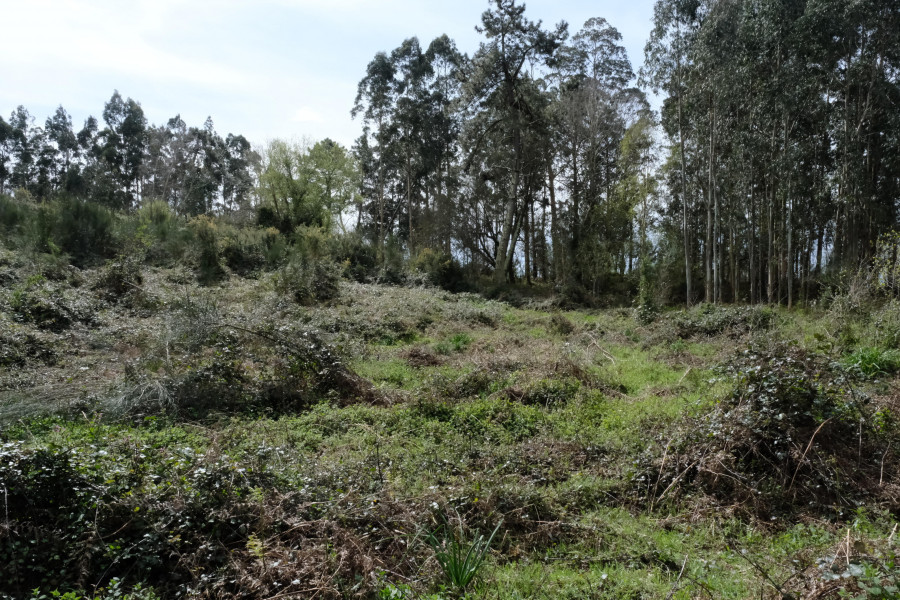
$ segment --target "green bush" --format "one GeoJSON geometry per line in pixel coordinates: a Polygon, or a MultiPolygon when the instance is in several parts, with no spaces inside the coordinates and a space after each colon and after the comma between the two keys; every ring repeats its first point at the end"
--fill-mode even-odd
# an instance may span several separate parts
{"type": "Polygon", "coordinates": [[[60,202],[56,216],[56,221],[52,237],[55,244],[63,251],[71,255],[74,263],[78,265],[85,265],[98,259],[110,256],[115,248],[113,229],[115,218],[112,212],[103,206],[90,202],[71,199],[67,199],[60,202]]]}
{"type": "Polygon", "coordinates": [[[329,259],[305,259],[296,255],[276,273],[275,284],[278,292],[291,296],[298,304],[307,305],[330,300],[339,295],[340,267],[329,259]]]}
{"type": "Polygon", "coordinates": [[[163,201],[156,200],[145,203],[137,212],[136,219],[136,228],[132,235],[138,240],[142,240],[146,248],[146,258],[150,263],[158,265],[169,265],[181,260],[185,255],[191,244],[192,238],[191,231],[185,227],[184,221],[176,216],[167,203],[163,201]]]}
{"type": "Polygon", "coordinates": [[[110,302],[117,302],[127,296],[140,292],[143,281],[141,270],[141,257],[133,255],[126,255],[109,262],[103,269],[94,285],[94,289],[106,300],[110,302]]]}
{"type": "Polygon", "coordinates": [[[194,236],[198,280],[205,285],[214,283],[222,279],[226,273],[221,260],[220,235],[219,226],[213,218],[205,215],[201,215],[191,220],[188,225],[194,236]]]}
{"type": "Polygon", "coordinates": [[[5,195],[0,195],[0,227],[8,232],[15,231],[22,227],[30,216],[30,212],[23,203],[5,195]]]}
{"type": "Polygon", "coordinates": [[[332,237],[330,243],[332,256],[337,263],[341,264],[346,278],[362,283],[375,277],[377,270],[377,259],[374,247],[365,241],[357,231],[344,234],[339,234],[332,237]]]}
{"type": "Polygon", "coordinates": [[[409,270],[424,273],[430,283],[452,292],[457,292],[465,290],[465,283],[462,269],[458,262],[450,255],[427,248],[419,252],[417,256],[410,261],[409,270]]]}

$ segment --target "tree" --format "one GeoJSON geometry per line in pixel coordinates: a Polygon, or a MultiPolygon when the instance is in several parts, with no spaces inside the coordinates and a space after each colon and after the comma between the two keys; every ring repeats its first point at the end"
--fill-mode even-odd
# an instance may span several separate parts
{"type": "Polygon", "coordinates": [[[525,5],[516,5],[515,0],[492,0],[493,8],[483,13],[481,26],[475,29],[485,37],[472,61],[467,92],[468,100],[491,114],[490,120],[478,120],[483,128],[473,135],[470,153],[478,152],[487,136],[501,136],[512,149],[508,155],[493,154],[505,163],[488,166],[506,170],[511,174],[502,193],[503,211],[496,243],[494,266],[494,281],[504,282],[512,269],[512,261],[517,240],[517,216],[522,214],[522,194],[525,182],[526,149],[523,144],[529,129],[540,123],[540,110],[534,104],[535,95],[530,93],[532,88],[526,66],[532,64],[546,64],[567,36],[567,25],[563,21],[552,31],[542,30],[540,22],[534,23],[524,17],[525,5]]]}

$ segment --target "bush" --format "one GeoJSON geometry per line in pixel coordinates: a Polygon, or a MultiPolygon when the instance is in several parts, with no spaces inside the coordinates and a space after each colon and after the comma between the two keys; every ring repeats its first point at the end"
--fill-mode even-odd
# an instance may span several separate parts
{"type": "Polygon", "coordinates": [[[413,272],[417,271],[425,274],[429,282],[448,291],[455,292],[462,291],[466,288],[462,269],[458,262],[451,255],[439,252],[426,248],[419,253],[410,263],[409,267],[413,272]]]}
{"type": "Polygon", "coordinates": [[[375,277],[377,269],[377,259],[374,247],[366,242],[358,232],[353,232],[333,236],[330,243],[332,256],[337,263],[341,264],[346,277],[360,283],[364,283],[375,277]]]}
{"type": "Polygon", "coordinates": [[[295,254],[278,272],[275,279],[276,289],[281,293],[291,296],[298,304],[307,305],[330,300],[339,295],[340,267],[328,259],[313,258],[309,260],[295,254]]]}
{"type": "Polygon", "coordinates": [[[52,237],[55,244],[63,251],[71,255],[74,264],[84,265],[96,259],[110,256],[114,250],[115,242],[113,235],[114,216],[111,211],[95,203],[71,199],[60,201],[52,237]]]}
{"type": "Polygon", "coordinates": [[[157,200],[144,204],[137,212],[137,229],[133,234],[136,239],[143,240],[146,247],[146,259],[155,265],[166,265],[181,260],[184,256],[191,243],[191,233],[184,225],[184,221],[177,217],[166,202],[157,200]]]}
{"type": "Polygon", "coordinates": [[[5,195],[0,195],[0,227],[9,232],[15,231],[22,227],[30,215],[24,204],[5,195]]]}
{"type": "Polygon", "coordinates": [[[242,228],[238,229],[231,227],[226,229],[222,239],[222,255],[226,264],[230,270],[242,276],[249,276],[265,268],[277,266],[284,258],[287,248],[287,242],[285,238],[276,228],[242,228]]]}
{"type": "Polygon", "coordinates": [[[222,279],[226,273],[222,265],[219,235],[219,227],[213,218],[202,215],[191,220],[188,225],[194,236],[196,244],[196,253],[197,275],[200,283],[206,285],[214,283],[222,279]]]}
{"type": "Polygon", "coordinates": [[[575,331],[575,326],[569,319],[559,312],[555,312],[550,319],[550,330],[559,335],[567,336],[575,331]]]}
{"type": "Polygon", "coordinates": [[[94,285],[94,289],[98,291],[103,298],[110,302],[117,302],[127,296],[140,292],[143,279],[141,272],[141,258],[134,255],[128,255],[119,257],[105,266],[94,285]]]}

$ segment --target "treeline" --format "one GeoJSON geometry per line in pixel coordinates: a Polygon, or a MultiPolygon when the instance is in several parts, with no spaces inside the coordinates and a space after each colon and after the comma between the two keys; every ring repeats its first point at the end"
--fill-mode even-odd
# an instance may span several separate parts
{"type": "Polygon", "coordinates": [[[483,15],[479,30],[485,39],[472,57],[462,55],[445,35],[425,46],[412,37],[391,52],[376,54],[359,86],[353,113],[361,119],[365,131],[353,148],[362,169],[362,226],[380,251],[390,239],[400,239],[413,255],[425,247],[457,256],[472,269],[491,275],[496,284],[517,279],[550,281],[577,295],[605,293],[610,287],[622,291],[630,285],[622,279],[650,254],[649,232],[656,185],[653,170],[653,116],[643,92],[632,86],[634,76],[618,31],[601,18],[591,19],[570,39],[565,22],[549,30],[526,18],[523,7],[510,0],[497,0],[483,15]]]}
{"type": "Polygon", "coordinates": [[[40,200],[63,196],[87,199],[109,208],[133,210],[149,200],[163,200],[179,214],[194,215],[249,208],[255,185],[254,171],[260,159],[245,136],[229,134],[223,139],[215,130],[212,120],[208,118],[202,127],[189,126],[177,115],[163,125],[149,125],[140,104],[130,98],[124,100],[117,90],[104,106],[102,117],[104,126],[92,115],[76,133],[71,117],[61,105],[40,127],[24,106],[19,106],[7,121],[0,117],[0,194],[21,190],[40,200]]]}

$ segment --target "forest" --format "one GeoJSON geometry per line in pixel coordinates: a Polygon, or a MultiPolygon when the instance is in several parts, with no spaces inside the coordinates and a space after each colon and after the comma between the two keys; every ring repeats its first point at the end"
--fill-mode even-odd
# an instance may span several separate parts
{"type": "Polygon", "coordinates": [[[604,18],[593,18],[571,36],[565,23],[549,29],[528,19],[523,5],[502,1],[484,14],[478,30],[485,39],[472,57],[461,54],[446,35],[424,44],[412,36],[390,52],[379,52],[365,68],[352,111],[364,132],[349,150],[326,139],[317,143],[276,140],[256,149],[242,135],[219,136],[211,120],[191,128],[177,115],[163,125],[149,125],[138,102],[113,94],[99,120],[90,117],[77,133],[62,106],[39,128],[23,106],[0,124],[0,193],[24,190],[37,201],[66,195],[119,210],[134,210],[148,202],[163,201],[181,216],[241,214],[289,234],[296,226],[324,227],[326,233],[354,231],[371,250],[379,268],[432,250],[465,267],[472,280],[543,282],[589,303],[612,293],[619,302],[636,292],[642,268],[662,303],[739,302],[791,305],[816,299],[827,274],[858,266],[875,255],[878,238],[894,228],[900,187],[900,93],[897,82],[900,27],[896,7],[891,2],[706,2],[689,0],[657,3],[643,67],[636,75],[616,29],[604,18]],[[645,95],[650,90],[663,95],[661,113],[653,112],[645,95]]]}
{"type": "Polygon", "coordinates": [[[475,25],[481,44],[468,56],[446,34],[426,43],[411,36],[362,65],[351,113],[361,134],[349,148],[329,138],[253,140],[175,117],[150,124],[140,102],[114,91],[101,112],[78,127],[62,105],[42,122],[20,105],[0,127],[0,600],[223,598],[409,599],[644,598],[899,599],[900,468],[900,4],[887,0],[656,0],[644,57],[628,57],[612,13],[575,26],[537,22],[517,0],[491,0],[475,25]]]}

